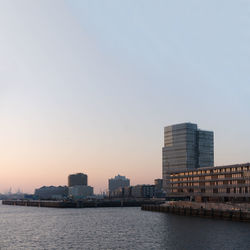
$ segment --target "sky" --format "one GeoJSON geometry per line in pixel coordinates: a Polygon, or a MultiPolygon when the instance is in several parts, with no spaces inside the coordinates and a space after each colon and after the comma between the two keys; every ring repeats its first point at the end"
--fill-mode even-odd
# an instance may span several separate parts
{"type": "Polygon", "coordinates": [[[221,165],[250,162],[250,2],[246,0],[173,1],[167,0],[126,0],[98,0],[21,0],[0,0],[0,168],[0,192],[4,193],[12,187],[12,193],[19,189],[25,192],[33,193],[34,189],[46,185],[66,185],[68,174],[82,172],[88,174],[89,184],[94,187],[95,194],[107,190],[108,178],[121,174],[131,179],[131,184],[152,184],[155,178],[161,178],[162,164],[161,159],[164,126],[184,122],[198,123],[199,128],[214,131],[215,155],[215,165],[221,165]]]}

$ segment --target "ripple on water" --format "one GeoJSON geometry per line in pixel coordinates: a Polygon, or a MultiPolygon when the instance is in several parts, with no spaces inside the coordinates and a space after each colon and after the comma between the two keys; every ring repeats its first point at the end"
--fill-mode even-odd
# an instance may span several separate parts
{"type": "Polygon", "coordinates": [[[249,233],[250,231],[250,224],[246,223],[205,219],[152,212],[142,211],[138,208],[95,208],[73,209],[61,209],[28,207],[8,206],[0,205],[0,249],[249,249],[250,241],[249,233]]]}

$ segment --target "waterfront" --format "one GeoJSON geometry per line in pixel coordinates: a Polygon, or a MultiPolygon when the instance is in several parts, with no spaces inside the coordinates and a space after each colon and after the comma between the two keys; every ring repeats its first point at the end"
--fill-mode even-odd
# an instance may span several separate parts
{"type": "Polygon", "coordinates": [[[181,216],[170,214],[142,211],[138,208],[96,208],[74,209],[41,208],[33,207],[4,206],[0,205],[0,249],[249,249],[250,241],[249,235],[250,227],[249,223],[215,220],[181,216]]]}

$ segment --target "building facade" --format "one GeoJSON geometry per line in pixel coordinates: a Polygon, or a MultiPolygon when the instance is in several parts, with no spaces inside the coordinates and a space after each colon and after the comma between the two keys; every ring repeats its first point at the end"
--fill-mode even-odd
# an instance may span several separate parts
{"type": "Polygon", "coordinates": [[[131,192],[131,196],[135,198],[153,198],[155,195],[155,185],[135,185],[137,186],[133,186],[131,192]]]}
{"type": "Polygon", "coordinates": [[[199,201],[250,201],[250,162],[245,164],[241,164],[225,166],[209,167],[183,171],[176,171],[170,174],[170,179],[167,190],[168,196],[174,198],[189,199],[199,201]]]}
{"type": "Polygon", "coordinates": [[[166,191],[169,178],[169,174],[176,171],[189,170],[198,168],[203,167],[210,167],[214,166],[214,137],[212,131],[206,131],[198,129],[197,124],[187,123],[183,123],[170,126],[164,127],[164,146],[162,149],[162,165],[163,187],[166,191]]]}
{"type": "Polygon", "coordinates": [[[121,187],[117,189],[110,192],[110,198],[147,198],[151,198],[155,197],[155,185],[137,185],[135,186],[125,187],[121,188],[121,187]]]}
{"type": "Polygon", "coordinates": [[[196,167],[200,168],[201,167],[210,167],[214,166],[214,136],[213,132],[209,131],[199,130],[197,132],[197,153],[198,163],[196,167]]]}
{"type": "Polygon", "coordinates": [[[84,185],[78,185],[70,187],[69,188],[69,197],[73,198],[74,199],[83,199],[88,197],[93,196],[93,187],[84,185]]]}
{"type": "Polygon", "coordinates": [[[155,190],[155,197],[158,198],[164,198],[166,195],[166,193],[163,189],[163,179],[156,179],[154,180],[155,190]]]}
{"type": "Polygon", "coordinates": [[[154,181],[156,191],[157,190],[162,190],[163,186],[163,179],[155,179],[154,181]]]}
{"type": "Polygon", "coordinates": [[[126,187],[130,186],[130,180],[124,176],[120,176],[119,173],[117,177],[116,175],[115,177],[108,180],[109,192],[112,192],[120,188],[126,187]]]}
{"type": "Polygon", "coordinates": [[[66,186],[57,186],[59,187],[53,186],[43,186],[43,187],[36,189],[34,194],[36,198],[46,200],[59,200],[67,198],[68,194],[68,187],[66,186]]]}
{"type": "Polygon", "coordinates": [[[79,185],[83,185],[87,186],[88,184],[88,178],[86,174],[80,173],[76,173],[78,174],[72,174],[68,176],[68,186],[70,187],[79,185]]]}

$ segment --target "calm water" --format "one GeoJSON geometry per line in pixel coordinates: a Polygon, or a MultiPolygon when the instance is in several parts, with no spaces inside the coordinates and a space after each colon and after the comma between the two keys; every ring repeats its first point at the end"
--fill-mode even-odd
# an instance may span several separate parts
{"type": "Polygon", "coordinates": [[[74,209],[61,209],[9,206],[0,205],[0,249],[111,249],[200,249],[250,249],[250,224],[245,223],[177,216],[177,215],[143,211],[138,208],[96,208],[74,209]]]}

